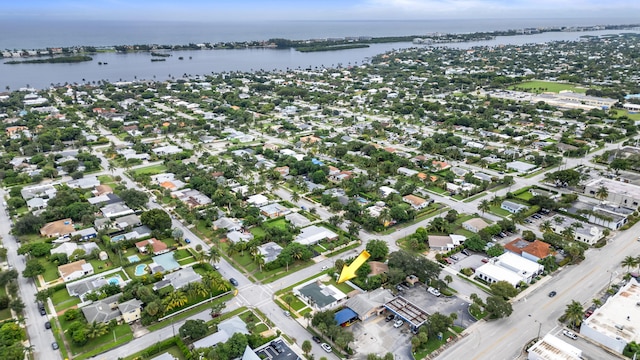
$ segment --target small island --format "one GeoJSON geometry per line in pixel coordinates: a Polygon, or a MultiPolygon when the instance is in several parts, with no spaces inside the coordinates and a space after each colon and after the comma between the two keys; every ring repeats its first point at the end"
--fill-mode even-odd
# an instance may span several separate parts
{"type": "Polygon", "coordinates": [[[77,56],[72,56],[58,57],[42,59],[38,59],[17,61],[18,60],[4,62],[6,64],[31,64],[54,63],[75,63],[88,61],[92,61],[94,59],[89,56],[83,56],[79,55],[77,56]]]}

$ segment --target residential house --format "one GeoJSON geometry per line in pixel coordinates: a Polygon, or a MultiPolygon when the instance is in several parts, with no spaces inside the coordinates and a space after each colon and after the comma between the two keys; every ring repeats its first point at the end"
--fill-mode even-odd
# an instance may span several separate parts
{"type": "Polygon", "coordinates": [[[184,190],[180,190],[172,192],[171,195],[172,198],[176,198],[184,203],[191,209],[201,206],[206,205],[211,203],[212,201],[209,197],[203,194],[199,191],[194,189],[188,189],[184,190]]]}
{"type": "Polygon", "coordinates": [[[506,164],[507,169],[514,170],[518,172],[519,173],[526,173],[536,168],[537,166],[533,164],[526,163],[521,161],[514,161],[506,164]]]}
{"type": "Polygon", "coordinates": [[[452,249],[464,243],[466,236],[452,234],[450,235],[441,236],[437,235],[429,235],[428,238],[429,248],[433,250],[440,251],[447,251],[452,249]]]}
{"type": "Polygon", "coordinates": [[[130,324],[140,319],[141,315],[142,301],[135,299],[136,298],[120,303],[117,306],[122,315],[122,321],[126,323],[130,324]]]}
{"type": "Polygon", "coordinates": [[[40,230],[41,236],[48,237],[61,237],[66,236],[75,231],[75,226],[74,228],[73,222],[71,218],[66,218],[68,219],[64,219],[47,223],[40,230]]]}
{"type": "Polygon", "coordinates": [[[89,254],[96,249],[101,250],[96,243],[90,242],[83,244],[79,245],[73,242],[65,242],[50,250],[50,254],[62,253],[66,254],[68,258],[71,258],[74,252],[79,249],[84,251],[85,254],[89,254]]]}
{"type": "Polygon", "coordinates": [[[510,201],[508,201],[504,200],[501,205],[501,209],[505,210],[513,214],[523,211],[526,211],[528,208],[528,206],[510,201]]]}
{"type": "Polygon", "coordinates": [[[101,208],[100,209],[104,217],[110,218],[114,218],[132,214],[135,212],[123,203],[113,203],[115,204],[110,204],[101,208]]]}
{"type": "Polygon", "coordinates": [[[278,256],[284,248],[274,242],[269,242],[259,246],[258,245],[258,249],[261,255],[263,256],[265,264],[276,260],[278,256]]]}
{"type": "Polygon", "coordinates": [[[58,272],[62,278],[64,282],[75,280],[87,275],[92,275],[94,272],[93,266],[89,263],[87,263],[84,259],[70,263],[64,265],[58,266],[58,272]]]}
{"type": "Polygon", "coordinates": [[[346,299],[346,295],[334,286],[332,285],[325,285],[319,281],[310,281],[293,288],[293,293],[308,304],[312,308],[318,311],[325,311],[336,307],[342,303],[346,299]]]}
{"type": "Polygon", "coordinates": [[[403,196],[403,201],[410,204],[415,210],[419,210],[424,208],[428,206],[432,201],[429,201],[414,195],[410,194],[411,195],[407,195],[403,196]]]}
{"type": "Polygon", "coordinates": [[[163,242],[154,238],[149,239],[141,241],[135,244],[137,248],[140,253],[147,253],[147,246],[150,245],[152,249],[153,255],[157,255],[165,253],[169,251],[168,246],[163,242]]]}
{"type": "MultiPolygon", "coordinates": [[[[217,327],[218,331],[217,332],[199,340],[195,341],[192,345],[193,349],[208,348],[216,346],[217,344],[226,342],[233,334],[238,333],[249,335],[249,332],[244,321],[237,316],[234,316],[219,323],[217,327]]],[[[254,357],[248,358],[248,360],[254,360],[256,356],[254,352],[254,357]]],[[[245,355],[247,352],[248,345],[245,349],[245,355]]],[[[244,360],[244,355],[241,359],[244,360]]]]}
{"type": "Polygon", "coordinates": [[[294,241],[299,243],[303,245],[313,245],[321,241],[326,239],[330,241],[337,239],[339,235],[326,228],[314,225],[301,229],[301,233],[297,235],[294,241]]]}
{"type": "Polygon", "coordinates": [[[24,187],[20,191],[21,195],[25,201],[35,198],[50,199],[56,196],[57,191],[55,187],[51,185],[41,185],[37,186],[24,187]]]}
{"type": "Polygon", "coordinates": [[[462,223],[462,227],[465,229],[474,233],[478,233],[481,230],[489,226],[489,224],[485,222],[482,218],[472,218],[462,223]]]}
{"type": "Polygon", "coordinates": [[[396,193],[400,193],[398,191],[390,187],[386,186],[381,186],[379,189],[380,196],[383,198],[385,198],[392,194],[396,193]]]}
{"type": "Polygon", "coordinates": [[[171,155],[177,154],[182,152],[182,150],[180,147],[173,145],[169,145],[165,146],[162,146],[154,148],[152,150],[155,154],[160,156],[171,155]]]}
{"type": "Polygon", "coordinates": [[[268,204],[269,200],[267,197],[261,194],[257,194],[250,197],[246,200],[247,203],[252,205],[258,207],[264,206],[268,204]]]}
{"type": "Polygon", "coordinates": [[[238,231],[242,229],[242,224],[236,219],[232,219],[225,217],[221,217],[213,222],[213,226],[214,230],[222,229],[226,229],[229,232],[234,231],[238,231]]]}
{"type": "Polygon", "coordinates": [[[190,283],[195,282],[200,282],[203,278],[191,267],[185,267],[181,269],[171,273],[165,275],[162,281],[156,283],[152,288],[157,291],[159,289],[170,285],[176,290],[180,289],[186,286],[190,283]]]}
{"type": "Polygon", "coordinates": [[[290,222],[293,226],[298,227],[303,227],[308,225],[311,221],[304,216],[298,213],[290,213],[285,216],[285,219],[290,222]]]}
{"type": "Polygon", "coordinates": [[[100,185],[100,181],[96,178],[98,177],[92,176],[94,177],[86,177],[69,181],[68,180],[67,184],[70,188],[87,189],[92,189],[100,185]]]}
{"type": "Polygon", "coordinates": [[[431,168],[432,166],[433,171],[437,172],[445,170],[450,168],[452,166],[446,162],[433,160],[431,163],[431,168]]]}
{"type": "Polygon", "coordinates": [[[260,207],[260,213],[265,216],[269,218],[275,218],[286,214],[291,211],[287,208],[277,203],[273,203],[260,207]]]}
{"type": "Polygon", "coordinates": [[[86,241],[97,237],[97,231],[92,227],[84,229],[76,231],[74,231],[68,235],[72,238],[76,236],[80,236],[80,241],[86,241]]]}
{"type": "Polygon", "coordinates": [[[397,173],[405,176],[410,177],[418,174],[420,172],[415,170],[414,170],[404,167],[400,167],[397,169],[397,173]]]}
{"type": "Polygon", "coordinates": [[[118,229],[123,230],[129,227],[133,227],[141,225],[141,222],[139,216],[135,214],[131,214],[129,215],[128,215],[116,218],[114,221],[115,224],[118,229]]]}
{"type": "Polygon", "coordinates": [[[118,308],[118,301],[123,293],[119,293],[97,301],[96,301],[89,305],[80,308],[84,315],[88,323],[108,323],[113,320],[117,321],[121,318],[122,314],[118,308]]]}
{"type": "Polygon", "coordinates": [[[237,231],[233,230],[235,231],[228,232],[226,236],[228,241],[232,243],[247,242],[253,240],[254,236],[249,232],[243,232],[237,231]]]}

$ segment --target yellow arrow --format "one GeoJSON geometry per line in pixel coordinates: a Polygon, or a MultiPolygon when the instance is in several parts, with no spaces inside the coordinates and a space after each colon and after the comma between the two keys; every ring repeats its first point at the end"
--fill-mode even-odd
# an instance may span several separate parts
{"type": "Polygon", "coordinates": [[[363,250],[355,260],[349,265],[345,265],[342,270],[339,278],[337,283],[342,283],[355,277],[357,277],[355,273],[359,267],[363,265],[370,255],[366,250],[363,250]]]}

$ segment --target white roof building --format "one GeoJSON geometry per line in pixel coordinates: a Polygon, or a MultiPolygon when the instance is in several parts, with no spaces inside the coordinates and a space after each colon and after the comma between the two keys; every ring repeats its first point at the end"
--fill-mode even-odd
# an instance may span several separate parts
{"type": "Polygon", "coordinates": [[[299,243],[303,245],[312,245],[317,243],[325,239],[335,239],[339,235],[326,228],[313,225],[301,230],[300,234],[297,235],[294,241],[299,243]]]}
{"type": "Polygon", "coordinates": [[[261,194],[257,194],[248,198],[246,202],[255,206],[260,207],[268,204],[269,199],[265,196],[261,194]]]}
{"type": "Polygon", "coordinates": [[[556,337],[550,334],[548,334],[528,349],[528,355],[527,360],[578,360],[582,359],[582,350],[579,349],[556,337]]]}
{"type": "Polygon", "coordinates": [[[505,268],[495,265],[492,263],[486,263],[476,269],[475,276],[476,277],[489,283],[494,283],[500,281],[505,281],[511,284],[515,287],[522,281],[521,277],[517,274],[505,268]]]}
{"type": "Polygon", "coordinates": [[[621,354],[627,344],[632,341],[640,342],[640,286],[636,280],[632,278],[629,282],[618,291],[618,293],[611,297],[600,307],[595,309],[592,315],[583,321],[580,330],[580,334],[621,354]]]}

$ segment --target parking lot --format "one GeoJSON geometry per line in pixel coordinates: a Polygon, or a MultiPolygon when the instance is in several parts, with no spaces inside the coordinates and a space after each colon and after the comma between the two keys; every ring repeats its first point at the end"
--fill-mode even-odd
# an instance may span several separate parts
{"type": "Polygon", "coordinates": [[[394,328],[393,321],[386,322],[385,319],[386,314],[366,321],[353,324],[350,328],[353,332],[355,341],[353,342],[356,353],[355,359],[366,359],[368,354],[372,353],[383,355],[389,352],[394,354],[396,360],[403,359],[410,359],[410,341],[412,334],[409,328],[406,324],[399,328],[394,328]]]}
{"type": "Polygon", "coordinates": [[[255,353],[263,359],[284,360],[293,360],[298,359],[298,356],[288,347],[286,343],[280,339],[276,339],[276,340],[264,345],[260,348],[256,349],[255,353]]]}
{"type": "Polygon", "coordinates": [[[455,325],[465,328],[471,325],[475,320],[468,313],[467,309],[470,303],[457,297],[458,296],[448,297],[442,296],[438,297],[427,292],[425,286],[421,285],[405,290],[401,295],[406,299],[410,301],[423,310],[430,314],[437,312],[447,316],[452,313],[456,313],[458,318],[455,321],[455,325]]]}

